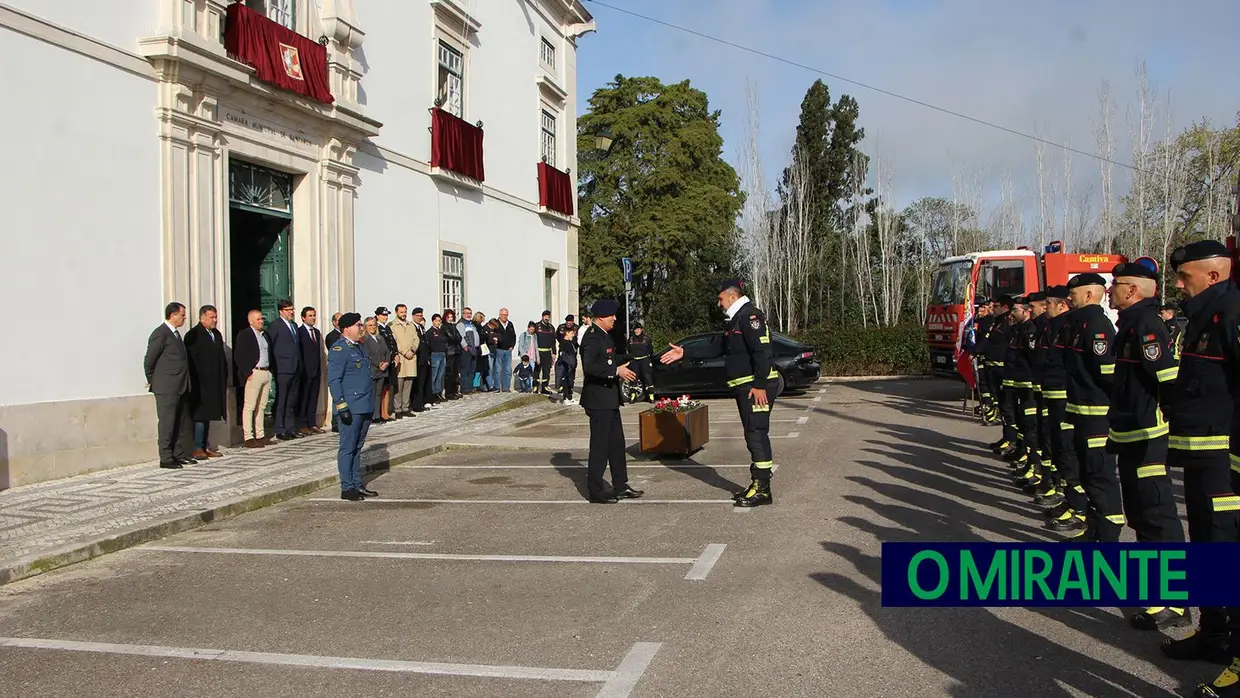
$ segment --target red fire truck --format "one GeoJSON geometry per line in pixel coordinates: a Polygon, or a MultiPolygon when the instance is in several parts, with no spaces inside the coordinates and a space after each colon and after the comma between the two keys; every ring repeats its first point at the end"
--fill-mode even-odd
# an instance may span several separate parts
{"type": "MultiPolygon", "coordinates": [[[[1110,273],[1114,266],[1127,260],[1120,254],[1071,254],[1064,251],[1062,242],[1051,242],[1041,256],[1027,248],[979,252],[948,258],[941,263],[933,281],[927,316],[927,338],[932,372],[937,375],[964,380],[971,388],[975,383],[972,363],[961,348],[965,328],[973,316],[975,300],[978,296],[990,299],[1006,294],[1017,296],[1064,284],[1075,275],[1088,272],[1098,273],[1110,282],[1110,273]]],[[[1116,319],[1116,312],[1108,309],[1113,323],[1116,319]]]]}

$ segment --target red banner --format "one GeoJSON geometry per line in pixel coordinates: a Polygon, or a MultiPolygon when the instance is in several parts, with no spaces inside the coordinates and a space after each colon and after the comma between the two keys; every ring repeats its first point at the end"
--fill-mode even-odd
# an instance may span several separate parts
{"type": "Polygon", "coordinates": [[[555,168],[541,161],[538,165],[539,193],[540,206],[572,217],[574,210],[574,188],[570,175],[555,168]]]}
{"type": "Polygon", "coordinates": [[[323,103],[333,103],[327,67],[327,52],[325,47],[263,16],[240,3],[228,5],[226,19],[225,48],[236,59],[253,67],[259,80],[296,92],[323,103]]]}
{"type": "Polygon", "coordinates": [[[439,108],[433,108],[432,113],[432,137],[431,166],[447,169],[478,181],[484,181],[483,144],[483,130],[439,108]]]}

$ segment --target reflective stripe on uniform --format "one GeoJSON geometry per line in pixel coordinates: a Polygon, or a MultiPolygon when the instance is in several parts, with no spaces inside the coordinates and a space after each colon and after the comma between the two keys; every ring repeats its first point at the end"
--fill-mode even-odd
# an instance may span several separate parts
{"type": "Polygon", "coordinates": [[[1240,496],[1230,495],[1218,496],[1212,498],[1214,512],[1240,511],[1240,496]]]}
{"type": "Polygon", "coordinates": [[[1115,364],[1104,364],[1099,367],[1100,375],[1110,375],[1114,374],[1115,368],[1115,364]]]}
{"type": "Polygon", "coordinates": [[[770,404],[764,405],[752,405],[751,411],[755,413],[766,412],[770,412],[770,404]]]}
{"type": "Polygon", "coordinates": [[[1043,396],[1048,399],[1059,400],[1067,400],[1067,390],[1043,390],[1043,396]]]}
{"type": "Polygon", "coordinates": [[[728,387],[735,387],[744,384],[752,382],[755,378],[751,375],[742,377],[730,380],[727,383],[728,387]]]}
{"type": "Polygon", "coordinates": [[[1024,413],[1027,416],[1036,416],[1038,412],[1037,407],[1028,407],[1030,408],[1025,408],[1024,413]]]}
{"type": "Polygon", "coordinates": [[[1047,408],[1042,408],[1039,414],[1044,417],[1049,415],[1049,409],[1047,408]]]}
{"type": "Polygon", "coordinates": [[[1108,437],[1095,437],[1087,439],[1087,448],[1093,449],[1096,448],[1103,448],[1107,446],[1108,437]]]}
{"type": "Polygon", "coordinates": [[[543,352],[551,352],[553,348],[540,348],[542,347],[538,348],[538,351],[543,352]]]}
{"type": "Polygon", "coordinates": [[[755,462],[754,465],[756,468],[763,469],[771,469],[773,466],[773,461],[765,461],[761,462],[755,462]]]}
{"type": "Polygon", "coordinates": [[[1229,454],[1230,463],[1232,471],[1240,472],[1240,456],[1233,454],[1229,454]]]}
{"type": "Polygon", "coordinates": [[[1031,388],[1033,387],[1031,382],[1005,380],[1001,382],[1002,387],[1015,388],[1031,388]]]}
{"type": "Polygon", "coordinates": [[[1139,466],[1136,471],[1137,478],[1143,478],[1168,475],[1164,464],[1153,464],[1149,465],[1139,466]]]}
{"type": "Polygon", "coordinates": [[[1005,362],[999,361],[990,361],[986,363],[987,366],[996,367],[1003,367],[1005,362]]]}
{"type": "Polygon", "coordinates": [[[1112,430],[1109,433],[1109,438],[1116,443],[1126,444],[1149,440],[1167,435],[1169,431],[1169,426],[1164,423],[1157,426],[1149,428],[1130,431],[1119,432],[1112,430]]]}
{"type": "Polygon", "coordinates": [[[1173,366],[1156,372],[1156,377],[1159,382],[1165,382],[1175,380],[1178,376],[1178,366],[1173,366]]]}
{"type": "Polygon", "coordinates": [[[1230,436],[1189,436],[1169,435],[1168,447],[1175,450],[1196,451],[1227,450],[1230,445],[1230,436]]]}
{"type": "Polygon", "coordinates": [[[1062,430],[1069,430],[1074,429],[1074,425],[1065,422],[1061,422],[1058,427],[1062,430]]]}
{"type": "Polygon", "coordinates": [[[1109,410],[1109,406],[1080,405],[1069,403],[1066,408],[1066,412],[1074,414],[1089,416],[1106,416],[1109,410]]]}
{"type": "Polygon", "coordinates": [[[1074,491],[1078,493],[1082,494],[1086,493],[1082,485],[1075,485],[1073,488],[1074,491]]]}
{"type": "Polygon", "coordinates": [[[1032,390],[1036,393],[1042,393],[1042,389],[1040,385],[1034,385],[1032,390]]]}
{"type": "Polygon", "coordinates": [[[772,368],[769,373],[768,375],[768,379],[774,379],[778,377],[779,376],[778,371],[777,369],[773,368],[772,368]]]}
{"type": "Polygon", "coordinates": [[[1106,515],[1106,519],[1110,522],[1117,525],[1121,525],[1121,526],[1125,524],[1125,518],[1123,514],[1115,514],[1111,515],[1106,515]]]}

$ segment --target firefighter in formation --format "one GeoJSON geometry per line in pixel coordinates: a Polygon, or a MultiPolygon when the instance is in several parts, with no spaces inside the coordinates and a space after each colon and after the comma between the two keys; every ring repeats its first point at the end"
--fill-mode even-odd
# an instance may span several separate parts
{"type": "MultiPolygon", "coordinates": [[[[1077,275],[1066,284],[1022,297],[997,297],[988,323],[976,324],[973,354],[980,358],[992,399],[998,404],[1003,435],[991,448],[1012,466],[1013,480],[1046,512],[1046,526],[1077,542],[1117,542],[1126,525],[1140,542],[1183,542],[1185,532],[1177,514],[1169,469],[1182,471],[1189,541],[1240,543],[1240,412],[1234,409],[1240,393],[1240,291],[1231,280],[1231,261],[1227,248],[1216,241],[1199,241],[1176,249],[1168,260],[1185,301],[1180,305],[1188,321],[1182,331],[1159,304],[1158,272],[1139,262],[1114,267],[1109,292],[1104,277],[1091,273],[1077,275]],[[1113,326],[1101,304],[1118,310],[1118,322],[1113,326]]],[[[1195,698],[1240,698],[1240,608],[1201,608],[1194,632],[1182,639],[1164,639],[1160,650],[1169,658],[1210,662],[1226,666],[1210,683],[1197,685],[1195,698]]],[[[1190,609],[1156,607],[1139,610],[1128,619],[1132,626],[1146,631],[1193,624],[1190,609]]]]}

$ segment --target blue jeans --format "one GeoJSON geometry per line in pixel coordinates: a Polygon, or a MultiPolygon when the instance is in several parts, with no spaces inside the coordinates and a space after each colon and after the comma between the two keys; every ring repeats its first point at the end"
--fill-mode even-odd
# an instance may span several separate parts
{"type": "Polygon", "coordinates": [[[342,492],[360,489],[363,485],[360,454],[373,417],[369,414],[353,414],[352,423],[348,425],[339,422],[339,430],[338,469],[342,492]]]}
{"type": "Polygon", "coordinates": [[[491,374],[494,378],[496,385],[493,386],[504,392],[511,392],[511,378],[513,369],[512,364],[512,351],[508,349],[500,349],[493,354],[494,358],[492,365],[492,370],[491,374]]]}
{"type": "Polygon", "coordinates": [[[208,444],[210,422],[202,421],[196,421],[194,426],[195,442],[196,449],[206,451],[208,444]]]}
{"type": "Polygon", "coordinates": [[[471,353],[466,352],[461,355],[459,359],[459,366],[461,389],[461,394],[468,394],[472,392],[473,388],[474,378],[476,371],[475,365],[476,357],[471,353]]]}
{"type": "Polygon", "coordinates": [[[431,353],[431,391],[433,395],[439,395],[443,390],[444,385],[446,353],[431,353]]]}
{"type": "Polygon", "coordinates": [[[531,392],[533,388],[533,377],[517,378],[519,392],[526,393],[531,392]]]}

